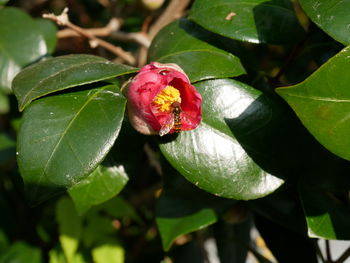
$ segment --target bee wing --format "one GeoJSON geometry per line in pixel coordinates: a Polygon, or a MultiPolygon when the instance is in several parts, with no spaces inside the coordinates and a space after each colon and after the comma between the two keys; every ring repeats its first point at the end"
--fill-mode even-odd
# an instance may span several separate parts
{"type": "Polygon", "coordinates": [[[174,124],[174,116],[173,114],[169,114],[169,115],[161,128],[158,135],[163,136],[169,133],[172,128],[173,128],[174,124]]]}

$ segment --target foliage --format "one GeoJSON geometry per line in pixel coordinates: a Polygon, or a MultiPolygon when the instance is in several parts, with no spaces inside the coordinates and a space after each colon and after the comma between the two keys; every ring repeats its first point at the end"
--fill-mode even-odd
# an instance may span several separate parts
{"type": "MultiPolygon", "coordinates": [[[[350,92],[349,1],[283,0],[195,0],[184,10],[188,15],[163,26],[149,46],[125,42],[122,36],[115,40],[108,37],[107,50],[122,52],[118,61],[112,62],[113,54],[105,52],[106,45],[82,28],[83,35],[99,48],[89,48],[86,40],[73,36],[64,39],[52,22],[36,17],[38,10],[62,11],[52,1],[30,8],[26,1],[4,1],[0,2],[0,185],[0,262],[49,262],[54,263],[99,262],[206,262],[208,241],[215,240],[220,262],[245,262],[248,251],[261,263],[275,260],[259,252],[250,236],[251,228],[257,228],[276,259],[281,262],[317,262],[314,239],[350,239],[349,205],[350,173],[350,92]],[[148,49],[148,62],[175,63],[182,67],[203,98],[203,120],[197,129],[163,137],[142,135],[133,130],[128,121],[125,93],[128,80],[143,66],[141,53],[148,49]],[[124,55],[132,54],[139,65],[123,65],[124,55]],[[293,249],[303,251],[297,260],[293,249]],[[277,242],[287,235],[290,242],[277,242]]],[[[173,1],[152,12],[141,6],[141,1],[119,1],[117,6],[101,1],[72,1],[71,19],[76,23],[91,27],[103,24],[114,14],[124,19],[123,30],[130,34],[143,30],[142,34],[152,38],[152,25],[156,25],[173,1]]]]}

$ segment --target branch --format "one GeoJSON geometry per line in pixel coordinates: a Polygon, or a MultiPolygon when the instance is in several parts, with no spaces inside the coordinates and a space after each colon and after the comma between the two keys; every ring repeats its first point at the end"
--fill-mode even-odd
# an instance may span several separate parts
{"type": "Polygon", "coordinates": [[[341,263],[345,262],[345,261],[349,256],[350,258],[350,247],[334,262],[337,263],[341,263]]]}
{"type": "Polygon", "coordinates": [[[61,26],[65,26],[77,33],[89,39],[90,41],[90,45],[97,45],[102,47],[108,50],[121,58],[126,62],[131,65],[135,65],[135,59],[130,53],[125,51],[120,47],[114,45],[101,39],[96,37],[85,29],[73,24],[69,21],[68,14],[68,8],[65,8],[62,13],[62,14],[57,16],[53,14],[43,14],[43,18],[49,19],[53,21],[58,25],[61,26]]]}
{"type": "MultiPolygon", "coordinates": [[[[113,17],[105,27],[95,28],[83,29],[88,33],[96,37],[110,37],[116,40],[127,42],[134,42],[138,44],[147,48],[150,46],[150,41],[146,35],[142,32],[133,32],[129,33],[123,32],[118,30],[121,24],[119,20],[113,17]]],[[[58,34],[58,38],[63,38],[76,37],[80,36],[80,34],[69,28],[59,30],[58,34]]]]}
{"type": "Polygon", "coordinates": [[[167,7],[162,14],[158,19],[151,27],[149,31],[149,35],[150,39],[153,39],[156,34],[166,25],[171,22],[181,17],[182,16],[184,11],[191,1],[192,0],[171,0],[167,7]]]}

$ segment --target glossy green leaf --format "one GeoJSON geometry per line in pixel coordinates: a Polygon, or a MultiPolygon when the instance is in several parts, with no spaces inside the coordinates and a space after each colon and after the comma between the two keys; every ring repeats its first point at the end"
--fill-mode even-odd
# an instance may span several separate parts
{"type": "Polygon", "coordinates": [[[30,246],[23,242],[16,242],[6,251],[0,255],[0,263],[27,263],[29,258],[31,263],[41,263],[42,261],[41,255],[41,251],[37,248],[30,246]]]}
{"type": "MultiPolygon", "coordinates": [[[[347,240],[350,239],[350,225],[349,221],[350,215],[350,208],[347,202],[342,201],[337,194],[327,191],[310,187],[306,188],[305,186],[301,188],[300,195],[303,205],[307,223],[309,236],[314,238],[335,239],[347,240]]],[[[343,194],[347,199],[347,192],[343,194]]]]}
{"type": "Polygon", "coordinates": [[[306,13],[311,19],[311,20],[332,37],[345,45],[350,45],[350,18],[349,14],[350,6],[350,1],[346,0],[329,0],[325,1],[313,0],[300,0],[300,4],[306,13]]]}
{"type": "Polygon", "coordinates": [[[68,192],[74,202],[79,214],[83,214],[92,206],[100,204],[110,199],[119,193],[124,187],[128,181],[128,177],[124,170],[123,166],[115,167],[117,166],[110,167],[106,167],[100,166],[86,178],[82,180],[69,189],[68,192]]]}
{"type": "MultiPolygon", "coordinates": [[[[282,109],[276,105],[269,98],[258,91],[240,82],[222,79],[201,82],[196,85],[203,98],[203,121],[197,129],[187,132],[181,132],[177,138],[164,138],[160,146],[161,150],[170,163],[184,176],[197,186],[218,196],[245,200],[258,198],[269,194],[275,190],[283,183],[282,179],[270,174],[262,169],[271,170],[275,175],[280,173],[274,169],[280,165],[281,161],[278,157],[287,154],[280,152],[273,156],[274,147],[273,143],[280,140],[276,132],[281,129],[280,117],[283,113],[282,109]]],[[[284,139],[280,145],[285,145],[284,139]]],[[[287,166],[290,170],[291,166],[287,166]]]]}
{"type": "Polygon", "coordinates": [[[280,44],[293,42],[302,36],[303,30],[298,21],[295,15],[291,1],[287,0],[238,0],[234,1],[230,0],[220,0],[216,1],[208,0],[196,0],[193,5],[190,11],[189,18],[208,30],[227,37],[239,40],[257,43],[280,44]]]}
{"type": "Polygon", "coordinates": [[[157,203],[156,214],[156,220],[162,240],[162,244],[165,251],[169,250],[174,240],[180,236],[206,227],[214,223],[218,220],[218,214],[223,211],[235,202],[235,201],[227,199],[222,199],[209,194],[195,187],[182,178],[172,172],[169,174],[170,170],[164,171],[167,180],[172,182],[166,182],[165,188],[157,203]]]}
{"type": "Polygon", "coordinates": [[[92,250],[92,255],[94,262],[98,263],[113,262],[124,262],[124,257],[125,252],[123,248],[120,244],[114,243],[116,244],[111,243],[109,244],[104,244],[97,247],[92,250]]]}
{"type": "Polygon", "coordinates": [[[152,61],[156,61],[166,63],[175,63],[182,67],[192,82],[194,82],[206,79],[233,77],[246,73],[240,62],[239,58],[212,45],[204,41],[214,38],[213,34],[204,30],[194,23],[184,19],[181,19],[168,25],[160,31],[153,41],[149,52],[149,59],[152,61]]]}
{"type": "Polygon", "coordinates": [[[21,128],[19,133],[17,154],[18,164],[24,181],[27,186],[30,199],[39,202],[44,200],[57,192],[61,188],[71,187],[92,172],[104,158],[113,144],[119,133],[123,119],[126,100],[119,92],[118,86],[108,85],[94,89],[75,92],[54,96],[47,97],[34,102],[24,113],[21,128]]]}
{"type": "Polygon", "coordinates": [[[0,5],[2,5],[6,4],[9,0],[0,0],[0,5]]]}
{"type": "Polygon", "coordinates": [[[350,69],[350,47],[347,47],[327,62],[303,82],[293,86],[277,88],[277,93],[284,98],[293,109],[301,120],[304,125],[317,140],[330,151],[345,159],[350,160],[350,141],[349,137],[350,127],[350,88],[349,90],[350,76],[348,73],[350,69]]]}
{"type": "Polygon", "coordinates": [[[17,75],[13,82],[13,89],[18,101],[20,110],[23,110],[32,100],[57,91],[99,81],[138,71],[137,69],[121,64],[113,63],[101,57],[89,55],[66,55],[68,56],[55,57],[38,63],[21,71],[21,73],[17,75]]]}
{"type": "Polygon", "coordinates": [[[82,226],[81,218],[79,217],[72,201],[66,197],[60,199],[57,205],[56,210],[56,219],[59,225],[59,239],[67,261],[67,263],[73,263],[74,261],[75,254],[78,248],[80,236],[81,236],[82,226]]]}
{"type": "Polygon", "coordinates": [[[16,74],[20,71],[22,67],[26,66],[36,61],[50,52],[54,49],[56,35],[55,37],[56,30],[54,26],[42,28],[44,27],[40,26],[47,22],[39,22],[40,20],[34,20],[24,12],[17,8],[7,7],[0,10],[0,87],[9,93],[11,87],[11,83],[16,74]]]}

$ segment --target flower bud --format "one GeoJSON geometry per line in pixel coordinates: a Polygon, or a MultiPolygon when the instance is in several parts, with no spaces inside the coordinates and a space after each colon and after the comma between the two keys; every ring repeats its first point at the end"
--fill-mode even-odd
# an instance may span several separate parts
{"type": "Polygon", "coordinates": [[[192,86],[187,76],[181,68],[175,64],[164,64],[153,62],[142,68],[129,85],[127,92],[128,104],[127,102],[129,120],[135,129],[140,132],[147,135],[154,134],[165,135],[165,134],[195,129],[199,124],[202,118],[202,113],[201,109],[202,99],[194,86],[192,86]]]}

